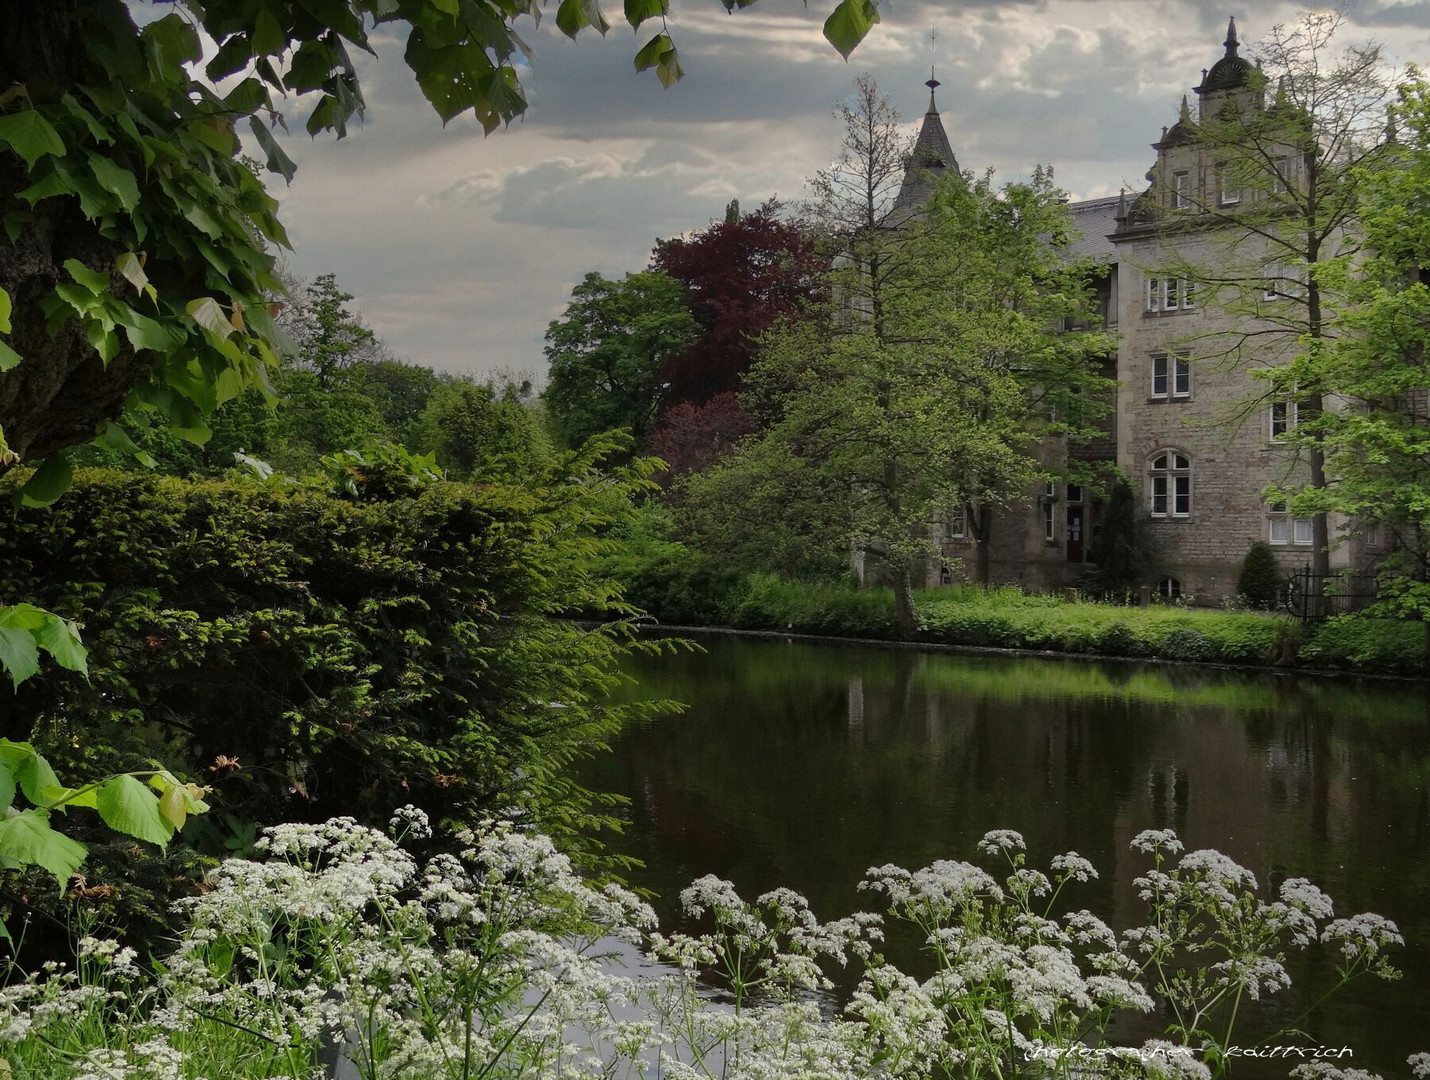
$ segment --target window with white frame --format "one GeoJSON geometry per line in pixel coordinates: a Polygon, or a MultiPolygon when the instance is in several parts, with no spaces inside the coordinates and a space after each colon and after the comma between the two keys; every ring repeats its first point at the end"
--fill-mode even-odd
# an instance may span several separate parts
{"type": "Polygon", "coordinates": [[[1296,400],[1287,400],[1273,401],[1269,406],[1269,436],[1271,442],[1282,441],[1297,426],[1299,409],[1296,400]]]}
{"type": "Polygon", "coordinates": [[[1056,501],[1056,484],[1052,482],[1045,482],[1042,504],[1045,542],[1054,543],[1057,538],[1055,526],[1055,520],[1054,505],[1056,501]]]}
{"type": "Polygon", "coordinates": [[[1311,518],[1291,518],[1288,512],[1288,504],[1283,500],[1267,503],[1267,537],[1270,544],[1278,546],[1294,545],[1299,546],[1310,546],[1313,542],[1313,528],[1311,518]]]}
{"type": "Polygon", "coordinates": [[[1365,547],[1378,549],[1386,546],[1385,531],[1383,524],[1375,521],[1362,521],[1360,529],[1362,543],[1365,547]]]}
{"type": "Polygon", "coordinates": [[[1224,162],[1217,165],[1215,171],[1219,205],[1225,206],[1238,203],[1241,199],[1241,191],[1237,181],[1236,171],[1232,164],[1224,162]]]}
{"type": "Polygon", "coordinates": [[[1273,184],[1273,194],[1283,194],[1290,189],[1292,161],[1288,156],[1280,156],[1275,158],[1273,163],[1275,174],[1273,184]]]}
{"type": "Polygon", "coordinates": [[[1146,307],[1147,312],[1163,312],[1188,311],[1195,310],[1194,283],[1184,278],[1170,277],[1149,277],[1147,280],[1146,307]]]}
{"type": "Polygon", "coordinates": [[[1305,296],[1305,282],[1292,266],[1281,262],[1273,262],[1266,265],[1262,297],[1265,302],[1288,298],[1301,298],[1305,296]]]}
{"type": "Polygon", "coordinates": [[[1189,358],[1178,354],[1158,354],[1151,357],[1151,377],[1150,398],[1161,400],[1189,398],[1191,393],[1191,374],[1189,358]]]}
{"type": "Polygon", "coordinates": [[[948,539],[963,540],[967,535],[967,517],[968,509],[966,504],[962,504],[949,513],[946,525],[946,534],[948,539]]]}
{"type": "Polygon", "coordinates": [[[1180,452],[1169,450],[1160,452],[1152,457],[1149,468],[1149,494],[1150,512],[1153,517],[1166,518],[1184,518],[1190,516],[1191,502],[1191,468],[1189,459],[1180,452]]]}
{"type": "Polygon", "coordinates": [[[1172,178],[1172,205],[1174,209],[1187,209],[1190,205],[1190,172],[1175,172],[1172,178]]]}

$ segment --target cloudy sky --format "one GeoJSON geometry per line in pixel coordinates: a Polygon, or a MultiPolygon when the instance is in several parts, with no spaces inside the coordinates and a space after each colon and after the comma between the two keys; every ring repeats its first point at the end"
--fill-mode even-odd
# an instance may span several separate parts
{"type": "MultiPolygon", "coordinates": [[[[728,16],[718,0],[675,0],[673,31],[688,77],[668,91],[630,62],[641,41],[617,18],[621,4],[610,0],[611,33],[568,41],[549,18],[520,30],[538,55],[525,83],[531,107],[522,121],[486,137],[470,118],[443,126],[417,90],[395,38],[360,66],[369,112],[345,141],[290,135],[286,147],[301,167],[290,188],[271,178],[295,250],[286,261],[303,278],[334,271],[367,320],[401,358],[454,372],[543,371],[542,340],[547,323],[562,312],[573,284],[592,269],[612,276],[644,268],[654,241],[706,225],[733,197],[750,209],[769,196],[800,198],[805,180],[836,154],[840,130],[830,111],[850,91],[855,74],[868,70],[913,126],[922,119],[930,60],[937,65],[939,109],[961,166],[1014,179],[1047,162],[1075,198],[1093,197],[1140,185],[1162,125],[1175,122],[1179,98],[1221,54],[1226,18],[1234,14],[1246,47],[1278,22],[1294,22],[1299,6],[1271,0],[1053,0],[883,0],[883,19],[847,64],[821,39],[821,23],[833,0],[762,0],[753,8],[728,16]]],[[[1379,39],[1393,59],[1430,65],[1430,0],[1352,0],[1345,40],[1379,39]]]]}

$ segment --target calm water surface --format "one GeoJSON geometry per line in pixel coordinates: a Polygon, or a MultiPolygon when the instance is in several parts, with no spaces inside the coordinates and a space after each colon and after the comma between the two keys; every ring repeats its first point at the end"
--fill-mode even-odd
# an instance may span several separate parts
{"type": "MultiPolygon", "coordinates": [[[[583,764],[583,782],[628,797],[627,830],[612,846],[645,862],[632,881],[655,892],[663,926],[679,925],[679,889],[707,872],[731,879],[747,897],[781,884],[801,891],[824,918],[869,906],[855,887],[866,868],[891,861],[914,869],[941,857],[980,861],[974,844],[990,828],[1022,831],[1034,866],[1067,849],[1090,858],[1104,876],[1071,896],[1121,929],[1141,912],[1131,882],[1147,865],[1126,846],[1145,828],[1174,828],[1190,848],[1216,847],[1252,869],[1262,883],[1307,876],[1335,897],[1338,916],[1371,909],[1396,920],[1410,945],[1399,957],[1406,976],[1399,984],[1360,983],[1332,1000],[1305,1025],[1322,1045],[1352,1048],[1354,1066],[1405,1076],[1405,1056],[1430,1048],[1430,700],[1423,689],[1368,683],[1165,667],[940,654],[711,635],[700,638],[703,651],[632,660],[633,696],[680,700],[687,711],[628,730],[614,741],[613,753],[583,764]]],[[[1324,959],[1292,969],[1298,986],[1253,1020],[1266,1031],[1278,1030],[1310,1005],[1327,983],[1324,959]]],[[[893,942],[891,959],[918,971],[914,944],[893,942]]],[[[1285,1076],[1288,1067],[1254,1068],[1250,1062],[1236,1076],[1285,1076]]]]}

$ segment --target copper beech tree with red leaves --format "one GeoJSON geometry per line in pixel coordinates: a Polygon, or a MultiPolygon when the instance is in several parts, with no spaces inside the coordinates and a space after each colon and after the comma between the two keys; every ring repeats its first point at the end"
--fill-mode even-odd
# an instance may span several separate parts
{"type": "Polygon", "coordinates": [[[823,277],[829,261],[799,222],[783,217],[784,205],[772,198],[752,212],[741,214],[733,201],[724,219],[686,237],[657,242],[651,266],[685,284],[700,336],[668,362],[666,374],[670,387],[667,400],[671,406],[684,402],[700,406],[717,395],[738,392],[741,378],[755,359],[759,336],[782,318],[796,318],[812,310],[824,296],[823,277]]]}

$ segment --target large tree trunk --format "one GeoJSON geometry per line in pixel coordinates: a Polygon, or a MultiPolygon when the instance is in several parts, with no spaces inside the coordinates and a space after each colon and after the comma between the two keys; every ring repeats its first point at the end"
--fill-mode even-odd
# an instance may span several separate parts
{"type": "Polygon", "coordinates": [[[894,616],[894,627],[895,637],[900,640],[909,640],[915,635],[917,628],[917,616],[913,605],[909,563],[905,560],[893,566],[894,616]]]}

